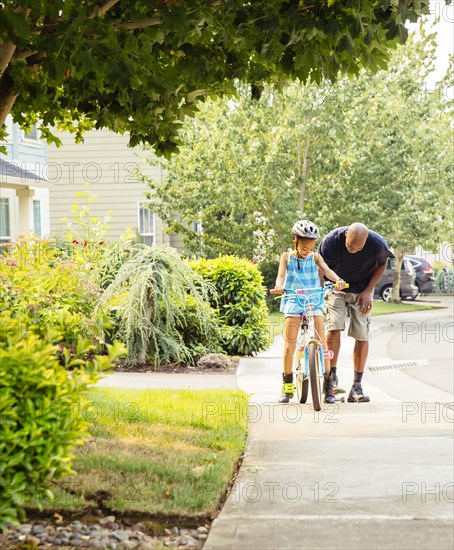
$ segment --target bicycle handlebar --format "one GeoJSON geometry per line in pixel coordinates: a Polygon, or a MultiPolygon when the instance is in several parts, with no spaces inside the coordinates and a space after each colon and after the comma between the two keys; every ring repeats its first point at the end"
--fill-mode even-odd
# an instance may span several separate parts
{"type": "MultiPolygon", "coordinates": [[[[329,283],[322,287],[316,287],[304,289],[299,289],[295,290],[291,289],[284,289],[281,291],[274,289],[270,289],[270,294],[280,294],[284,295],[288,293],[290,295],[303,295],[314,294],[324,292],[332,288],[336,289],[336,283],[329,283]]],[[[349,288],[349,283],[345,283],[344,288],[349,288]]]]}
{"type": "MultiPolygon", "coordinates": [[[[293,290],[295,289],[285,289],[281,292],[274,289],[270,290],[270,294],[281,294],[281,297],[286,297],[290,300],[296,303],[306,311],[311,303],[314,308],[322,307],[324,297],[327,291],[336,289],[336,285],[331,283],[321,287],[301,289],[293,290]]],[[[344,289],[349,287],[348,283],[345,283],[344,289]]]]}

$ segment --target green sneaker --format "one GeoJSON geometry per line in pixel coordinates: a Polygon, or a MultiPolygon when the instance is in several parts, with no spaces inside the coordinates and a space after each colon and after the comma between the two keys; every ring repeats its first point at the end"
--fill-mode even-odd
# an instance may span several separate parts
{"type": "Polygon", "coordinates": [[[294,395],[295,389],[293,382],[289,382],[291,383],[284,383],[283,385],[281,397],[280,396],[279,403],[283,404],[288,403],[289,403],[290,399],[292,399],[294,395]]]}

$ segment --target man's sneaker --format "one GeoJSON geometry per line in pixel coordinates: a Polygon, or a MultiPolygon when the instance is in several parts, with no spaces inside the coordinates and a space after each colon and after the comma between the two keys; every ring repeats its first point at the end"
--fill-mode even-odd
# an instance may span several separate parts
{"type": "Polygon", "coordinates": [[[292,399],[294,395],[295,389],[293,382],[289,383],[284,383],[283,385],[281,397],[280,396],[279,403],[283,404],[288,403],[289,403],[290,399],[292,399]]]}
{"type": "Polygon", "coordinates": [[[336,400],[333,389],[333,382],[334,376],[332,372],[331,372],[329,377],[324,377],[323,387],[323,391],[325,395],[324,402],[327,403],[333,404],[336,400]]]}
{"type": "Polygon", "coordinates": [[[369,396],[365,396],[363,393],[362,387],[360,383],[355,383],[352,387],[349,395],[347,399],[347,401],[351,403],[356,402],[369,402],[370,400],[369,396]]]}

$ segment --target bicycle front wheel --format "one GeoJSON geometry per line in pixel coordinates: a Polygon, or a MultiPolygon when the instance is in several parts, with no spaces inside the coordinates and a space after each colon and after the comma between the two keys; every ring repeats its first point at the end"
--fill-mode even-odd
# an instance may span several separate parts
{"type": "Polygon", "coordinates": [[[304,373],[304,367],[302,358],[300,352],[298,351],[297,359],[296,372],[296,384],[297,398],[299,403],[306,403],[308,394],[308,379],[304,373]]]}
{"type": "Polygon", "coordinates": [[[308,347],[309,373],[311,390],[313,406],[316,411],[320,411],[321,409],[322,398],[319,355],[317,351],[316,343],[311,342],[308,347]]]}

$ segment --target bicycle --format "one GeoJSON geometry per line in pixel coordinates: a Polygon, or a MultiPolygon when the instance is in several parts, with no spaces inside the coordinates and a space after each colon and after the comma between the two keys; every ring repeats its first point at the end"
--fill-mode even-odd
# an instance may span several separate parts
{"type": "MultiPolygon", "coordinates": [[[[325,294],[336,289],[336,285],[331,283],[321,287],[294,290],[286,289],[282,292],[271,290],[269,294],[279,294],[283,297],[290,296],[295,298],[297,302],[304,310],[300,315],[301,321],[294,358],[293,369],[296,374],[296,392],[299,403],[306,403],[308,394],[308,387],[311,386],[312,403],[315,411],[320,411],[322,402],[322,386],[325,373],[325,357],[330,359],[334,356],[332,350],[325,350],[315,334],[314,310],[322,308],[325,294]]],[[[335,399],[344,403],[345,397],[335,399]]],[[[344,288],[348,288],[349,284],[345,284],[344,288]]]]}

